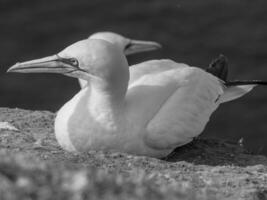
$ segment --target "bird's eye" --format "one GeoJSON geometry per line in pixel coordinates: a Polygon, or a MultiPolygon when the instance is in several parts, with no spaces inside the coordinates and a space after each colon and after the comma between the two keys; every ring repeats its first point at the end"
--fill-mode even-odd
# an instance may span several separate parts
{"type": "Polygon", "coordinates": [[[74,58],[70,58],[69,60],[73,66],[78,66],[79,64],[78,60],[74,58]]]}
{"type": "Polygon", "coordinates": [[[125,50],[129,49],[132,45],[131,41],[128,43],[127,43],[124,49],[125,50]]]}

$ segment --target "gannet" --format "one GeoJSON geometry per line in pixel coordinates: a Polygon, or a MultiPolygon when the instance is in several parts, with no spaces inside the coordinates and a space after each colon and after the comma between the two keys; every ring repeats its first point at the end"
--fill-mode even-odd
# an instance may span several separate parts
{"type": "Polygon", "coordinates": [[[99,150],[121,152],[159,158],[165,157],[176,148],[190,142],[203,131],[211,115],[221,103],[229,101],[244,95],[260,82],[243,84],[242,83],[228,84],[211,73],[196,67],[166,59],[160,60],[152,60],[137,64],[129,68],[125,55],[116,45],[101,39],[91,39],[76,42],[55,55],[35,60],[18,63],[9,68],[8,72],[33,73],[59,73],[71,77],[85,79],[89,85],[80,91],[58,111],[55,121],[55,131],[56,139],[63,149],[73,152],[85,152],[91,150],[99,150]]]}
{"type": "MultiPolygon", "coordinates": [[[[101,39],[109,42],[115,45],[124,52],[125,55],[129,55],[138,53],[142,52],[155,50],[161,48],[161,46],[159,43],[152,41],[144,41],[140,40],[132,39],[127,38],[119,34],[111,32],[98,32],[91,35],[90,35],[88,39],[101,39]]],[[[82,79],[79,79],[79,83],[81,88],[85,87],[87,85],[87,81],[82,79]]]]}

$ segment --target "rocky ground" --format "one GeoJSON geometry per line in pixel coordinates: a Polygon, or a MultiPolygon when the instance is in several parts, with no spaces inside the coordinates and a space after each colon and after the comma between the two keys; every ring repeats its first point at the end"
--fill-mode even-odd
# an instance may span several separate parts
{"type": "MultiPolygon", "coordinates": [[[[205,199],[267,199],[267,157],[255,154],[255,152],[267,154],[266,142],[267,138],[267,123],[266,88],[259,87],[244,98],[221,106],[211,119],[203,134],[205,137],[232,138],[233,142],[199,138],[190,144],[178,149],[167,158],[161,160],[118,153],[98,152],[89,152],[85,154],[73,154],[65,152],[58,146],[53,133],[53,121],[56,114],[46,111],[33,111],[17,109],[0,108],[0,200],[11,199],[73,199],[77,200],[88,199],[205,199]],[[16,128],[8,127],[6,123],[1,122],[8,122],[16,128]],[[246,150],[245,147],[253,150],[253,154],[246,150]]],[[[132,64],[150,59],[169,58],[205,69],[211,60],[221,54],[226,55],[230,60],[229,71],[230,79],[266,79],[267,25],[267,1],[259,0],[250,1],[210,0],[196,2],[192,0],[145,1],[101,0],[54,0],[52,4],[44,0],[0,0],[0,55],[0,106],[5,107],[17,107],[38,110],[43,109],[56,110],[79,90],[77,81],[61,76],[53,75],[5,74],[7,68],[17,62],[47,56],[57,52],[72,43],[85,38],[97,31],[112,31],[137,39],[160,41],[164,48],[160,51],[141,54],[129,57],[129,63],[132,64]]]]}
{"type": "Polygon", "coordinates": [[[0,132],[0,199],[78,199],[178,199],[257,199],[262,200],[267,198],[267,157],[250,153],[243,148],[242,143],[237,144],[229,142],[199,138],[186,146],[177,149],[169,156],[161,160],[147,157],[140,157],[119,153],[98,152],[94,151],[82,154],[67,153],[58,146],[53,133],[53,121],[56,114],[46,111],[33,111],[17,109],[0,108],[0,122],[7,122],[16,128],[1,125],[0,132]]]}

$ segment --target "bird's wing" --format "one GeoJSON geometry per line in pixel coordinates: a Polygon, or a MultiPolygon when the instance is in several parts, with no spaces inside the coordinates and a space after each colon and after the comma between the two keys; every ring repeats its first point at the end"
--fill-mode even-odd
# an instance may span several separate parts
{"type": "Polygon", "coordinates": [[[131,79],[128,92],[126,97],[132,121],[141,124],[146,128],[145,142],[152,148],[161,149],[173,148],[189,142],[202,132],[212,113],[218,106],[216,102],[219,96],[223,93],[222,84],[216,77],[200,69],[186,65],[164,60],[160,61],[147,62],[144,66],[135,67],[135,71],[131,72],[131,79]],[[152,66],[150,72],[148,64],[152,66]]]}
{"type": "Polygon", "coordinates": [[[181,75],[182,73],[182,69],[186,69],[188,65],[181,64],[177,64],[170,60],[154,60],[152,61],[147,61],[130,68],[130,79],[127,93],[125,98],[127,104],[126,108],[127,115],[131,121],[138,125],[134,127],[145,127],[148,122],[156,113],[160,108],[162,103],[182,84],[183,80],[176,79],[172,76],[174,71],[181,69],[181,75]]]}
{"type": "Polygon", "coordinates": [[[166,71],[174,69],[179,68],[187,67],[188,65],[180,63],[178,64],[175,62],[171,60],[167,59],[164,59],[160,60],[152,60],[140,63],[140,64],[133,65],[129,68],[130,72],[130,76],[129,85],[130,86],[139,79],[144,77],[145,76],[149,76],[155,74],[161,73],[166,71]]]}
{"type": "Polygon", "coordinates": [[[228,60],[224,55],[220,55],[220,56],[212,61],[209,66],[206,70],[208,72],[212,74],[222,80],[226,82],[227,81],[228,71],[228,60]]]}

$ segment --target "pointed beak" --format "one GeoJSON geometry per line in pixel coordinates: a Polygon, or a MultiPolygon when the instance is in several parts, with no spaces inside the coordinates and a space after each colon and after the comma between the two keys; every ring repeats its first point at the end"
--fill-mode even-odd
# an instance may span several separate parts
{"type": "Polygon", "coordinates": [[[7,72],[27,73],[56,73],[65,74],[73,71],[78,69],[76,67],[72,65],[72,62],[68,61],[71,59],[63,58],[62,58],[57,55],[54,55],[50,56],[39,59],[18,63],[17,63],[8,69],[7,72]]]}
{"type": "Polygon", "coordinates": [[[161,48],[162,47],[161,44],[158,43],[153,41],[148,41],[134,40],[130,40],[130,43],[126,46],[124,51],[126,55],[128,55],[141,52],[156,50],[161,48]]]}

